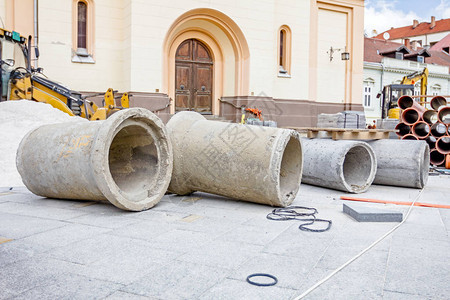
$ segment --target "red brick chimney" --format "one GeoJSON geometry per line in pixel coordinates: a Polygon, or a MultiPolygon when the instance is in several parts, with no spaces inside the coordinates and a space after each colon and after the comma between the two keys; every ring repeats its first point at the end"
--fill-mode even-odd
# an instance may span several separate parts
{"type": "Polygon", "coordinates": [[[431,16],[431,20],[430,29],[433,29],[436,25],[435,16],[431,16]]]}
{"type": "Polygon", "coordinates": [[[419,21],[417,20],[413,20],[413,29],[417,27],[419,25],[419,21]]]}
{"type": "Polygon", "coordinates": [[[406,48],[411,49],[410,39],[409,38],[405,38],[404,40],[404,44],[406,48]]]}

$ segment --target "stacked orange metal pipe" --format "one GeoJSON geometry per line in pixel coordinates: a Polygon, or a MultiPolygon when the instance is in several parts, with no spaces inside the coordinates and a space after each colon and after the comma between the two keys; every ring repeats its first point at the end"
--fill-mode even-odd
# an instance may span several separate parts
{"type": "Polygon", "coordinates": [[[433,97],[430,102],[431,109],[427,109],[414,100],[412,97],[406,95],[398,98],[398,106],[402,111],[399,124],[394,128],[398,130],[397,135],[402,139],[424,140],[429,144],[430,150],[430,163],[437,166],[444,166],[450,169],[450,108],[445,97],[439,96],[433,97]]]}

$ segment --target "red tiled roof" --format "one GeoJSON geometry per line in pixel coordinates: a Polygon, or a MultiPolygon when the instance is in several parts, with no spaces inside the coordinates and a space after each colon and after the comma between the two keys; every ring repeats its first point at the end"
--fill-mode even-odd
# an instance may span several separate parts
{"type": "Polygon", "coordinates": [[[364,61],[369,62],[376,62],[381,63],[383,56],[379,53],[388,53],[399,50],[405,48],[403,44],[374,38],[369,38],[365,37],[364,42],[364,61]]]}
{"type": "Polygon", "coordinates": [[[435,51],[429,50],[431,57],[429,57],[425,58],[425,62],[431,64],[441,65],[448,66],[450,69],[450,55],[442,51],[435,51]]]}
{"type": "Polygon", "coordinates": [[[434,51],[438,51],[442,50],[442,48],[450,47],[450,32],[449,34],[434,45],[428,50],[434,51]]]}
{"type": "MultiPolygon", "coordinates": [[[[436,24],[434,28],[431,28],[430,22],[423,22],[418,24],[415,28],[411,25],[403,27],[395,28],[385,31],[390,34],[390,39],[397,39],[401,38],[417,36],[421,35],[441,32],[450,31],[450,18],[447,19],[435,20],[436,24]]],[[[383,39],[384,31],[373,38],[383,39]]]]}

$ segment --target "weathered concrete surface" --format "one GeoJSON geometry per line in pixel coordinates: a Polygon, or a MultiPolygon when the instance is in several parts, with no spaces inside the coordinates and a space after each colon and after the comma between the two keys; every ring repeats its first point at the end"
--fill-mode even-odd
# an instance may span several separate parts
{"type": "MultiPolygon", "coordinates": [[[[316,207],[320,217],[334,221],[331,230],[321,233],[299,231],[297,221],[271,221],[265,217],[273,208],[252,203],[233,200],[205,193],[195,193],[191,196],[165,195],[153,209],[131,214],[106,204],[43,198],[32,194],[25,188],[0,188],[0,236],[10,240],[0,244],[0,299],[276,299],[294,299],[372,243],[397,224],[378,222],[357,222],[342,212],[342,204],[350,202],[338,199],[344,192],[302,184],[292,205],[316,207]],[[271,287],[255,287],[246,282],[247,276],[257,272],[270,273],[278,278],[278,284],[271,287]]],[[[450,264],[450,209],[413,207],[410,216],[398,230],[303,299],[449,299],[448,273],[450,264]]],[[[449,205],[450,184],[450,175],[431,176],[419,201],[449,205]]],[[[412,202],[420,190],[410,188],[372,185],[363,197],[412,202]]],[[[408,206],[366,203],[370,206],[398,210],[405,215],[408,206]]]]}
{"type": "Polygon", "coordinates": [[[304,164],[302,181],[309,184],[350,192],[355,193],[361,193],[366,191],[371,185],[375,175],[377,164],[372,148],[366,142],[340,140],[336,141],[329,139],[312,139],[302,138],[304,164]]]}
{"type": "Polygon", "coordinates": [[[52,198],[108,201],[121,209],[138,211],[150,208],[157,204],[165,193],[169,183],[173,164],[172,159],[172,148],[162,121],[150,111],[138,107],[117,112],[106,120],[82,123],[65,123],[41,126],[27,134],[22,141],[17,152],[17,167],[27,188],[37,195],[52,198]]]}
{"type": "Polygon", "coordinates": [[[398,186],[419,188],[423,188],[427,184],[430,159],[430,152],[428,144],[424,141],[406,140],[378,140],[369,142],[375,153],[377,160],[377,172],[375,177],[374,184],[398,186]]]}
{"type": "Polygon", "coordinates": [[[242,200],[275,206],[287,206],[293,201],[299,188],[302,174],[302,148],[298,133],[292,130],[209,121],[199,114],[194,112],[180,112],[173,116],[167,125],[174,150],[174,168],[169,191],[177,194],[184,195],[197,191],[202,191],[242,200]]]}

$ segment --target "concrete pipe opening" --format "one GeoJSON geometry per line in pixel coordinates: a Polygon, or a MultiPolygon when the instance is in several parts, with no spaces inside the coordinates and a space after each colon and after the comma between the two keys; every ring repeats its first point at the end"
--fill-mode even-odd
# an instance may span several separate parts
{"type": "Polygon", "coordinates": [[[138,211],[150,208],[157,204],[164,195],[170,182],[173,163],[172,147],[164,125],[158,117],[146,109],[132,108],[119,111],[103,121],[64,123],[41,126],[25,136],[19,147],[17,155],[17,167],[27,188],[35,194],[49,198],[83,200],[109,202],[123,210],[138,211]]]}
{"type": "Polygon", "coordinates": [[[347,152],[344,159],[343,168],[344,183],[348,186],[348,189],[352,191],[357,193],[361,191],[361,190],[365,190],[367,185],[370,185],[372,181],[375,174],[372,162],[373,158],[367,148],[363,146],[354,146],[347,152]]]}
{"type": "Polygon", "coordinates": [[[279,177],[280,187],[280,194],[289,198],[296,194],[298,190],[301,179],[302,173],[302,169],[298,167],[298,163],[302,161],[302,152],[301,145],[297,137],[290,136],[282,157],[279,177]]]}
{"type": "Polygon", "coordinates": [[[127,195],[132,201],[136,201],[139,197],[145,190],[147,194],[152,194],[149,190],[152,179],[157,175],[158,169],[158,157],[157,148],[152,137],[150,128],[141,124],[125,125],[114,135],[109,151],[109,167],[112,178],[121,191],[127,195]]]}
{"type": "Polygon", "coordinates": [[[402,112],[402,119],[404,123],[408,125],[412,125],[416,122],[420,120],[420,115],[418,111],[416,109],[412,108],[408,108],[402,112]]]}

